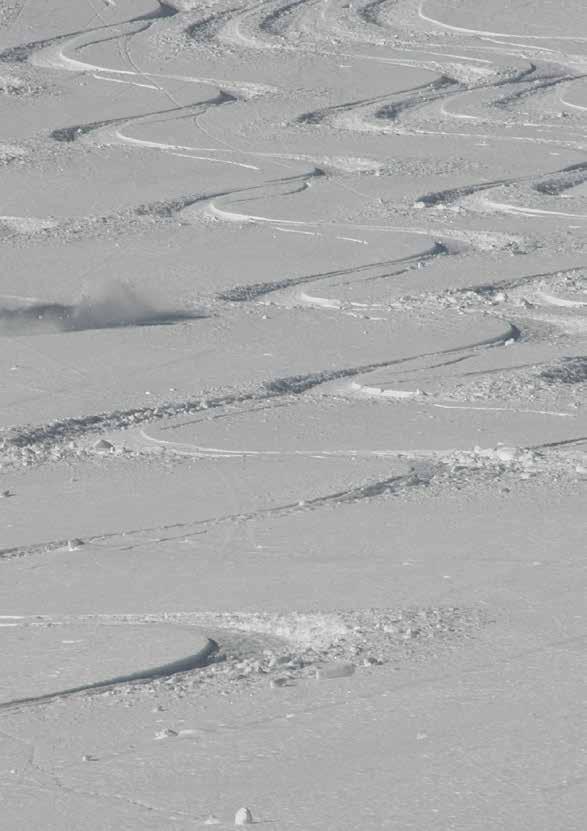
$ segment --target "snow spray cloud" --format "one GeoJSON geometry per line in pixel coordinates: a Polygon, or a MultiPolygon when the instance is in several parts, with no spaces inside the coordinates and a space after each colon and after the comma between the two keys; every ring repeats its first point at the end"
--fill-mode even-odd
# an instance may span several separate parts
{"type": "Polygon", "coordinates": [[[0,336],[21,336],[41,334],[71,332],[100,329],[152,325],[168,325],[207,316],[200,308],[181,309],[168,307],[158,299],[148,297],[144,291],[140,292],[128,282],[110,281],[97,288],[86,291],[76,304],[47,303],[30,301],[23,305],[8,304],[0,307],[0,336]]]}

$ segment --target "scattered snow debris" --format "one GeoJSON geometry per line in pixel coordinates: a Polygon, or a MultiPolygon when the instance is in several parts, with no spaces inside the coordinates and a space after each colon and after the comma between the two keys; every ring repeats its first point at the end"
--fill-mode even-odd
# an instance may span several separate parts
{"type": "Polygon", "coordinates": [[[518,455],[518,451],[515,447],[500,446],[495,450],[495,454],[497,458],[501,461],[506,462],[511,462],[515,460],[518,455]]]}
{"type": "MultiPolygon", "coordinates": [[[[204,686],[219,695],[230,695],[256,687],[275,690],[296,684],[299,680],[350,676],[357,666],[373,667],[415,659],[443,647],[451,648],[462,640],[470,638],[491,622],[485,609],[449,607],[436,608],[347,610],[325,613],[194,612],[140,615],[140,623],[163,622],[171,625],[194,626],[217,632],[223,649],[207,666],[185,676],[154,680],[149,687],[152,691],[169,689],[181,696],[204,686]]],[[[155,734],[158,740],[193,735],[193,731],[166,728],[155,734]]],[[[129,623],[134,616],[110,616],[109,622],[129,623]]],[[[155,706],[153,713],[163,712],[164,706],[155,706]]],[[[9,551],[5,557],[15,556],[9,551]]]]}
{"type": "Polygon", "coordinates": [[[251,812],[249,808],[243,807],[238,810],[235,815],[235,825],[253,824],[253,817],[251,812]]]}
{"type": "Polygon", "coordinates": [[[356,668],[354,664],[334,664],[322,667],[316,670],[316,678],[319,680],[324,680],[344,677],[348,677],[354,674],[356,668]]]}
{"type": "Polygon", "coordinates": [[[0,331],[5,373],[2,416],[21,423],[0,430],[0,469],[17,496],[4,504],[0,559],[33,559],[12,565],[11,610],[60,611],[60,615],[0,616],[0,627],[17,627],[4,658],[9,670],[23,652],[29,657],[9,681],[9,697],[34,694],[53,703],[29,708],[2,698],[4,769],[17,776],[3,805],[31,829],[42,812],[49,827],[84,829],[88,795],[101,814],[157,829],[253,824],[340,829],[365,826],[471,828],[493,802],[506,830],[518,827],[521,800],[529,829],[545,826],[544,807],[581,828],[580,772],[572,745],[583,649],[562,647],[554,684],[549,644],[580,635],[584,619],[581,598],[580,486],[587,481],[587,443],[582,425],[587,382],[585,265],[586,171],[584,152],[585,0],[544,3],[404,0],[241,2],[213,0],[89,0],[90,18],[74,13],[76,0],[55,0],[56,15],[38,15],[29,0],[0,0],[0,32],[15,46],[0,46],[0,97],[17,144],[0,144],[6,210],[56,211],[57,216],[0,216],[4,293],[0,298],[0,331]],[[193,327],[187,314],[167,317],[126,295],[69,306],[78,285],[94,285],[104,272],[133,276],[185,306],[194,291],[210,301],[210,322],[193,327]],[[224,650],[198,671],[185,670],[180,633],[214,633],[224,650]],[[150,627],[163,633],[162,653],[178,672],[145,677],[133,671],[160,661],[150,627]],[[122,669],[132,681],[105,685],[96,697],[74,693],[81,679],[115,677],[122,669]],[[58,645],[65,619],[89,635],[79,649],[58,645]],[[73,614],[101,607],[155,610],[152,614],[73,614]],[[346,241],[370,246],[370,257],[346,251],[346,241]],[[275,77],[279,88],[239,81],[275,77]],[[106,652],[96,652],[95,631],[104,632],[106,652]],[[367,597],[388,607],[357,610],[367,597]],[[78,755],[85,742],[106,756],[78,755]],[[73,198],[55,200],[55,185],[73,198]],[[301,73],[274,72],[280,63],[301,73]]]}
{"type": "Polygon", "coordinates": [[[114,452],[115,448],[114,444],[107,440],[102,438],[96,441],[93,446],[93,449],[98,452],[114,452]]]}
{"type": "Polygon", "coordinates": [[[538,458],[537,454],[531,450],[498,444],[495,448],[489,448],[485,449],[477,446],[474,449],[474,455],[479,459],[487,460],[488,462],[499,463],[510,466],[515,465],[522,469],[534,466],[538,458]]]}
{"type": "MultiPolygon", "coordinates": [[[[28,150],[20,146],[0,143],[0,165],[8,164],[8,163],[16,161],[22,161],[28,155],[28,150]]],[[[13,370],[18,366],[14,366],[10,368],[13,370]]],[[[0,85],[0,90],[2,90],[2,85],[0,85]]]]}

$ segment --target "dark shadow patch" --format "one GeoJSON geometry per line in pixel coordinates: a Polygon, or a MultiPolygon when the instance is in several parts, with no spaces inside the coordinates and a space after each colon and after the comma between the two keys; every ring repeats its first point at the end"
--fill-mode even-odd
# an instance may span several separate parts
{"type": "Polygon", "coordinates": [[[242,8],[234,7],[227,10],[210,15],[191,24],[185,28],[184,33],[189,39],[195,43],[207,42],[212,40],[222,28],[226,21],[234,14],[243,10],[242,8]]]}
{"type": "Polygon", "coordinates": [[[260,30],[264,31],[270,34],[276,35],[280,35],[281,33],[279,29],[280,21],[284,18],[289,16],[299,7],[307,3],[307,0],[295,0],[275,10],[265,17],[259,26],[260,30]]]}
{"type": "Polygon", "coordinates": [[[364,21],[373,25],[381,26],[382,25],[379,20],[379,15],[382,7],[388,4],[388,0],[375,0],[369,3],[357,11],[358,16],[364,20],[364,21]]]}
{"type": "Polygon", "coordinates": [[[178,14],[178,11],[173,4],[169,3],[164,0],[158,0],[158,8],[152,11],[131,19],[129,22],[145,21],[152,21],[165,18],[172,17],[178,14]]]}
{"type": "Polygon", "coordinates": [[[460,83],[454,79],[446,75],[442,75],[424,88],[429,94],[422,93],[400,101],[389,103],[378,109],[375,113],[375,118],[379,120],[395,121],[404,113],[418,108],[445,97],[456,93],[462,91],[462,87],[460,83]]]}
{"type": "Polygon", "coordinates": [[[564,168],[558,173],[538,183],[533,186],[534,190],[542,194],[549,196],[558,196],[566,191],[584,184],[587,180],[587,162],[582,162],[564,168]]]}
{"type": "Polygon", "coordinates": [[[415,201],[417,205],[422,205],[426,207],[435,207],[438,205],[449,205],[461,199],[482,191],[497,187],[516,183],[517,179],[502,179],[492,181],[454,188],[436,192],[429,193],[418,197],[415,201]]]}
{"type": "Polygon", "coordinates": [[[550,383],[560,383],[570,385],[578,384],[587,382],[587,356],[569,356],[562,359],[558,364],[544,368],[540,373],[540,377],[544,380],[550,383]]]}
{"type": "MultiPolygon", "coordinates": [[[[375,97],[355,100],[304,113],[295,118],[294,123],[310,125],[318,125],[334,114],[353,110],[358,107],[381,104],[384,106],[389,102],[389,95],[383,95],[375,97]]],[[[398,96],[403,94],[423,92],[435,87],[433,86],[446,76],[442,76],[442,78],[432,83],[423,84],[397,91],[394,95],[398,96]]]]}

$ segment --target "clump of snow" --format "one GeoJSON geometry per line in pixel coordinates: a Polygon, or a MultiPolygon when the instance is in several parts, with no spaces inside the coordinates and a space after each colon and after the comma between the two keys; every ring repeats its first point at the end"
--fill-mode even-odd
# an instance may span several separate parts
{"type": "Polygon", "coordinates": [[[173,738],[178,736],[178,732],[170,728],[166,728],[157,732],[155,735],[155,740],[157,741],[164,740],[168,738],[173,738]]]}
{"type": "Polygon", "coordinates": [[[504,445],[499,444],[494,448],[483,448],[476,446],[474,449],[474,455],[479,458],[494,463],[498,463],[511,464],[516,463],[523,467],[531,467],[536,463],[537,457],[535,453],[527,449],[504,445]]]}
{"type": "Polygon", "coordinates": [[[165,0],[159,5],[166,6],[179,12],[186,12],[198,10],[202,6],[200,0],[165,0]]]}
{"type": "Polygon", "coordinates": [[[235,825],[240,826],[240,825],[251,824],[253,823],[253,818],[252,813],[248,807],[242,807],[236,812],[235,817],[235,825]]]}

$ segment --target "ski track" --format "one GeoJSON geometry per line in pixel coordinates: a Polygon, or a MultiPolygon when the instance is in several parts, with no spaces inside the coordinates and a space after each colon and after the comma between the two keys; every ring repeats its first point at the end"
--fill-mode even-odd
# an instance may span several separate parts
{"type": "Polygon", "coordinates": [[[42,426],[12,429],[2,441],[4,450],[24,450],[40,445],[46,450],[92,433],[115,429],[119,429],[177,416],[181,416],[239,403],[267,401],[287,396],[297,397],[330,382],[362,375],[393,366],[407,364],[421,359],[498,347],[518,340],[522,336],[518,327],[511,323],[504,325],[504,332],[496,336],[466,345],[436,352],[425,352],[406,357],[342,368],[319,371],[301,375],[287,376],[266,381],[260,388],[249,391],[232,391],[220,396],[198,397],[184,401],[91,415],[54,422],[42,426]]]}
{"type": "Polygon", "coordinates": [[[214,658],[219,648],[218,644],[210,638],[204,648],[194,655],[159,666],[100,681],[71,688],[48,694],[0,702],[0,712],[35,704],[44,704],[63,699],[76,694],[97,691],[106,691],[122,685],[126,685],[136,682],[149,682],[161,678],[169,678],[177,674],[189,672],[204,667],[214,658]]]}
{"type": "MultiPolygon", "coordinates": [[[[482,610],[448,605],[422,608],[379,608],[363,610],[281,614],[246,612],[175,612],[132,614],[46,615],[22,616],[12,622],[25,634],[49,628],[66,632],[70,626],[111,627],[158,625],[164,627],[177,625],[213,631],[218,641],[211,638],[196,655],[144,671],[45,694],[0,702],[1,713],[58,703],[74,696],[116,695],[120,691],[140,695],[142,690],[151,695],[179,688],[196,688],[202,693],[208,685],[215,694],[243,678],[248,684],[274,677],[277,684],[293,684],[302,679],[316,676],[316,670],[325,665],[332,670],[343,667],[342,675],[353,674],[357,652],[367,656],[364,666],[381,665],[392,661],[397,664],[427,650],[467,638],[492,621],[482,610]]],[[[171,737],[193,738],[202,732],[216,732],[214,727],[187,727],[177,731],[162,730],[149,741],[161,741],[171,737]]]]}
{"type": "MultiPolygon", "coordinates": [[[[549,62],[521,57],[517,40],[521,35],[461,29],[427,15],[424,2],[413,6],[405,21],[413,26],[416,14],[420,21],[463,35],[463,52],[471,48],[465,37],[506,38],[501,47],[482,45],[489,58],[459,55],[465,66],[483,62],[495,73],[490,81],[465,82],[450,75],[452,52],[425,44],[415,49],[400,42],[395,50],[406,55],[420,51],[424,59],[398,58],[397,65],[425,68],[437,76],[429,82],[394,94],[391,102],[387,96],[345,103],[299,115],[295,121],[301,125],[329,125],[356,128],[356,111],[366,129],[370,122],[402,122],[408,118],[449,97],[471,97],[491,90],[498,95],[490,104],[510,112],[525,99],[586,76],[580,73],[572,74],[561,69],[565,62],[559,48],[542,50],[553,57],[549,62]],[[511,56],[522,65],[499,75],[499,61],[511,56]],[[437,58],[448,57],[447,68],[437,58]]],[[[177,151],[201,152],[199,147],[143,140],[126,135],[121,128],[134,122],[148,127],[150,118],[162,115],[174,118],[205,113],[211,109],[265,94],[270,88],[259,85],[174,74],[98,65],[71,56],[108,41],[129,40],[149,32],[154,25],[174,24],[182,15],[174,5],[161,3],[152,12],[120,22],[108,23],[4,49],[0,54],[0,61],[6,64],[26,63],[59,71],[90,73],[97,79],[132,84],[139,83],[124,78],[140,76],[146,88],[161,91],[161,83],[173,80],[218,87],[216,96],[187,105],[156,109],[144,114],[95,121],[52,130],[51,137],[62,144],[91,139],[93,133],[98,146],[105,140],[182,155],[177,151]],[[224,90],[231,87],[240,90],[240,97],[224,90]]],[[[189,39],[207,44],[224,39],[253,50],[287,46],[301,15],[311,12],[315,24],[315,3],[300,1],[285,3],[260,2],[249,8],[234,6],[180,27],[189,39]]],[[[214,203],[246,192],[241,189],[212,197],[204,195],[187,196],[136,208],[125,216],[79,218],[73,225],[75,237],[98,226],[128,223],[129,216],[162,219],[181,214],[198,203],[208,203],[208,212],[219,220],[280,225],[279,230],[310,234],[298,227],[312,223],[223,210],[214,203]]],[[[445,207],[454,205],[479,192],[522,184],[541,194],[556,197],[586,181],[585,163],[576,163],[555,171],[541,171],[535,176],[488,181],[420,196],[416,203],[426,207],[445,207]]],[[[273,292],[312,282],[353,273],[364,279],[381,279],[380,275],[361,277],[371,266],[287,278],[257,285],[238,286],[220,293],[219,300],[236,302],[257,300],[273,292]]],[[[27,218],[3,217],[8,234],[51,236],[56,230],[67,238],[70,224],[39,220],[37,225],[27,226],[27,218]]],[[[481,207],[509,215],[582,219],[586,214],[507,204],[485,199],[481,207]]],[[[390,22],[380,14],[386,4],[372,1],[353,10],[357,17],[371,27],[387,29],[390,22]]],[[[265,188],[267,194],[286,184],[285,194],[301,193],[315,175],[330,181],[330,175],[317,167],[300,177],[297,190],[294,176],[265,188]]],[[[407,258],[406,269],[421,267],[427,260],[448,252],[437,243],[419,257],[407,258]]],[[[225,158],[190,156],[196,160],[235,165],[262,172],[262,163],[253,165],[225,158]]],[[[319,23],[341,35],[348,34],[348,23],[332,22],[322,10],[319,23]]],[[[349,224],[348,229],[384,230],[377,226],[349,224]]],[[[355,59],[391,60],[377,55],[355,54],[355,59]]],[[[384,273],[384,278],[405,274],[404,268],[384,273]]],[[[374,270],[396,264],[392,261],[373,263],[374,270]]],[[[244,150],[239,153],[262,159],[262,153],[244,150]]],[[[212,151],[221,154],[236,152],[223,146],[212,151]]],[[[527,36],[526,40],[549,40],[550,36],[527,36]]],[[[403,233],[427,233],[404,228],[403,233]]],[[[526,140],[521,135],[510,140],[526,140]]],[[[356,32],[350,42],[357,43],[356,32]]],[[[561,40],[586,40],[566,37],[561,40]]]]}
{"type": "MultiPolygon", "coordinates": [[[[220,512],[204,518],[80,533],[74,517],[69,537],[0,547],[0,563],[8,576],[13,566],[71,551],[72,542],[123,555],[143,546],[171,544],[229,528],[329,509],[344,512],[376,500],[422,500],[484,486],[512,488],[527,478],[575,488],[587,475],[587,445],[581,395],[587,388],[585,223],[587,212],[586,120],[587,36],[555,33],[533,34],[460,26],[431,10],[427,0],[221,0],[213,5],[154,2],[152,11],[117,22],[121,4],[105,0],[86,27],[20,43],[16,34],[30,9],[17,4],[0,33],[0,95],[19,106],[57,91],[64,96],[82,78],[89,96],[109,88],[118,104],[114,116],[103,102],[77,112],[74,97],[57,126],[16,142],[5,124],[0,133],[0,175],[44,165],[49,172],[87,156],[97,168],[110,156],[160,166],[163,196],[142,202],[124,193],[101,213],[60,217],[32,214],[0,215],[0,248],[40,245],[50,251],[104,239],[127,240],[154,232],[197,234],[213,248],[216,234],[236,247],[255,233],[273,238],[273,246],[296,239],[305,256],[256,280],[238,273],[189,307],[136,305],[133,314],[52,299],[50,284],[42,298],[5,293],[0,298],[0,340],[48,335],[56,338],[112,328],[185,326],[186,338],[196,338],[200,319],[212,318],[232,333],[234,321],[259,320],[278,312],[282,321],[310,321],[341,345],[336,360],[317,357],[301,372],[277,369],[229,383],[219,376],[212,392],[197,385],[174,400],[131,406],[125,398],[105,411],[86,411],[0,429],[0,470],[4,476],[45,466],[105,464],[90,442],[103,435],[116,442],[113,463],[188,464],[203,461],[219,471],[245,461],[253,468],[293,458],[349,466],[344,488],[270,498],[254,510],[237,510],[229,500],[220,512]],[[182,428],[190,417],[225,418],[304,403],[316,411],[327,401],[331,424],[346,407],[417,408],[432,420],[446,411],[474,419],[532,419],[544,437],[519,446],[441,450],[434,446],[434,427],[420,450],[384,446],[374,435],[350,450],[336,446],[336,429],[323,449],[271,449],[247,445],[165,440],[153,434],[155,427],[182,428]],[[451,348],[413,346],[411,354],[359,359],[338,333],[362,320],[366,328],[443,322],[447,331],[453,319],[478,322],[479,336],[451,348]],[[305,60],[326,67],[324,89],[306,90],[300,68],[305,60]],[[182,189],[163,186],[169,160],[194,165],[182,189]],[[381,77],[376,89],[366,91],[355,79],[374,67],[381,77]],[[454,159],[427,153],[436,141],[454,146],[454,159]],[[355,459],[375,469],[371,476],[351,476],[355,459]],[[435,187],[417,190],[428,163],[435,187]],[[497,165],[496,155],[510,153],[520,164],[497,165]],[[502,325],[499,335],[485,335],[486,321],[502,325]],[[217,171],[223,184],[208,184],[217,171]]],[[[0,626],[34,638],[36,628],[89,623],[194,625],[211,636],[204,650],[187,658],[58,691],[0,701],[0,714],[67,701],[72,697],[153,689],[198,691],[201,683],[230,695],[259,675],[288,684],[310,676],[323,661],[355,660],[357,643],[379,664],[417,653],[425,639],[459,641],[488,622],[476,609],[446,608],[279,615],[250,612],[173,612],[148,614],[0,616],[0,626]]],[[[37,765],[32,744],[30,769],[60,794],[68,788],[56,774],[37,765]]],[[[146,812],[177,820],[161,808],[116,794],[100,794],[146,812]]],[[[193,738],[201,727],[170,731],[174,738],[193,738]]],[[[99,792],[69,788],[72,793],[95,797],[99,792]]]]}
{"type": "MultiPolygon", "coordinates": [[[[140,139],[123,130],[136,123],[145,130],[158,115],[173,120],[202,115],[231,103],[247,106],[277,88],[241,81],[221,81],[205,77],[146,71],[135,66],[127,47],[133,39],[179,19],[179,28],[189,40],[205,46],[226,41],[246,49],[292,48],[291,37],[308,13],[315,25],[316,4],[298,0],[287,3],[261,2],[250,7],[234,6],[184,24],[181,12],[166,3],[139,17],[11,47],[0,53],[0,62],[46,68],[54,71],[90,74],[95,80],[142,86],[166,94],[173,106],[111,119],[104,119],[53,129],[49,138],[65,146],[80,141],[96,148],[112,143],[193,158],[198,161],[239,166],[263,174],[264,160],[282,162],[295,157],[290,154],[270,154],[223,145],[215,148],[140,139]],[[123,42],[132,69],[99,65],[80,59],[84,51],[107,42],[123,42]],[[171,80],[215,88],[212,97],[180,105],[163,86],[171,80]],[[228,157],[237,154],[256,163],[251,164],[228,157]],[[205,150],[210,156],[193,155],[205,150]]],[[[359,60],[379,60],[430,71],[432,80],[393,94],[343,103],[298,115],[292,122],[304,127],[356,129],[380,122],[405,125],[416,134],[427,132],[410,126],[414,118],[428,120],[427,110],[448,98],[469,99],[488,94],[488,105],[512,114],[522,101],[585,76],[560,69],[565,62],[529,60],[516,47],[481,46],[488,57],[461,54],[471,48],[464,36],[460,56],[438,42],[436,50],[425,42],[415,48],[402,42],[395,46],[399,58],[348,52],[345,39],[342,55],[359,60]],[[454,57],[462,61],[461,68],[483,63],[492,77],[466,81],[452,75],[454,57]],[[500,73],[499,62],[509,57],[515,62],[500,73]]],[[[180,218],[190,223],[202,215],[226,222],[275,226],[282,232],[333,237],[337,240],[367,243],[370,232],[430,236],[428,228],[374,224],[316,222],[235,211],[229,207],[252,198],[289,197],[305,192],[312,183],[331,183],[334,175],[305,156],[298,157],[309,163],[307,172],[217,194],[194,194],[138,206],[123,213],[56,222],[14,217],[1,217],[9,240],[23,235],[50,239],[56,232],[64,242],[99,230],[132,229],[132,224],[180,218]],[[367,239],[336,234],[361,230],[367,239]]],[[[270,282],[243,284],[218,293],[218,303],[264,302],[267,295],[282,294],[301,285],[347,278],[358,285],[395,278],[435,263],[438,257],[455,256],[476,248],[474,236],[456,244],[460,232],[438,228],[436,241],[416,255],[316,273],[284,277],[270,282]]],[[[13,449],[44,445],[45,449],[93,433],[201,411],[200,397],[185,402],[71,418],[45,426],[13,430],[8,446],[13,449]]],[[[557,197],[587,181],[585,163],[581,162],[523,177],[490,180],[422,195],[416,199],[416,207],[435,208],[470,207],[469,197],[495,189],[524,187],[544,196],[557,197]]],[[[345,368],[268,381],[261,391],[237,391],[206,399],[205,408],[302,394],[325,383],[367,374],[398,362],[392,360],[371,365],[345,368]]],[[[38,317],[60,321],[62,330],[76,330],[74,308],[47,303],[0,311],[0,323],[9,334],[38,317]]],[[[584,214],[507,204],[484,198],[476,206],[508,216],[584,218],[584,214]]],[[[356,310],[383,307],[355,302],[348,307],[341,301],[302,294],[299,301],[314,308],[356,315],[356,310]]],[[[389,21],[380,16],[385,4],[373,1],[352,11],[369,27],[389,29],[389,21]]],[[[532,282],[532,276],[459,291],[488,296],[532,282]]],[[[190,318],[194,315],[177,311],[140,320],[136,323],[167,323],[190,318]]],[[[350,31],[348,22],[334,22],[321,11],[320,24],[342,36],[350,31]]],[[[522,333],[513,323],[498,344],[517,341],[522,333]]],[[[420,20],[457,31],[424,15],[422,5],[414,8],[420,20]]],[[[459,349],[466,361],[468,351],[496,345],[493,341],[459,349]]],[[[355,47],[360,41],[360,29],[349,40],[355,47]]],[[[473,31],[462,33],[493,37],[497,34],[473,31]]],[[[380,397],[402,398],[391,390],[380,397]]],[[[561,57],[556,49],[545,52],[561,57]]],[[[305,38],[303,48],[313,49],[305,38]]]]}

